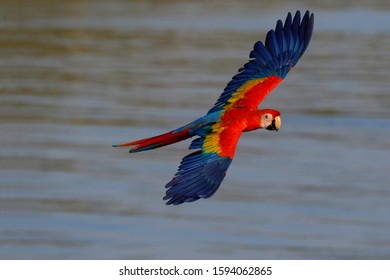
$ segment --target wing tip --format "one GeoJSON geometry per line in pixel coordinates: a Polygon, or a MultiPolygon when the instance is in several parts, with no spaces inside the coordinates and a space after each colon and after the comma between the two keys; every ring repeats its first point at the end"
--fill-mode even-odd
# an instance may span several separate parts
{"type": "Polygon", "coordinates": [[[311,40],[314,24],[314,14],[307,10],[305,12],[303,18],[301,18],[301,11],[297,10],[294,15],[288,11],[286,19],[283,24],[282,20],[278,20],[275,29],[268,32],[264,43],[260,40],[255,43],[253,49],[249,55],[250,60],[238,72],[227,85],[215,104],[207,113],[212,113],[223,109],[226,104],[233,94],[246,82],[253,79],[275,75],[282,79],[287,75],[291,68],[295,66],[306,50],[311,40]]]}
{"type": "Polygon", "coordinates": [[[187,202],[192,202],[202,198],[206,199],[212,196],[217,191],[225,176],[227,170],[233,158],[228,157],[221,157],[215,153],[206,154],[200,150],[192,153],[184,157],[174,178],[165,186],[166,190],[166,194],[163,198],[163,200],[168,200],[165,205],[178,205],[187,202]]]}

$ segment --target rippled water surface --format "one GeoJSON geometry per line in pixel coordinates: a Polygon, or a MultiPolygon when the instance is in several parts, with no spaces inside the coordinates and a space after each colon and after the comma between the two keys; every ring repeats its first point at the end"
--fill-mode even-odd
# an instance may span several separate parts
{"type": "Polygon", "coordinates": [[[168,1],[33,1],[1,1],[0,9],[0,259],[353,259],[390,258],[390,96],[389,90],[390,46],[390,6],[388,1],[355,1],[353,6],[337,1],[266,2],[262,1],[168,1]],[[308,8],[316,14],[315,31],[309,48],[297,66],[262,105],[282,111],[283,125],[279,132],[257,131],[243,134],[235,158],[220,189],[212,198],[178,206],[166,206],[162,200],[165,183],[171,179],[182,157],[188,153],[188,141],[153,151],[131,155],[126,151],[111,148],[111,144],[151,136],[176,128],[206,113],[230,79],[247,60],[252,46],[289,11],[308,8]]]}

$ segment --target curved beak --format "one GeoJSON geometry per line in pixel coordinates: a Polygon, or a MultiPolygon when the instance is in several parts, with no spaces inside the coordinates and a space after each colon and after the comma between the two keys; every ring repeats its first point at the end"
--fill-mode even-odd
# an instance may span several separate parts
{"type": "Polygon", "coordinates": [[[272,121],[271,125],[267,126],[266,129],[272,131],[278,131],[280,129],[281,125],[281,120],[280,116],[276,116],[278,117],[275,117],[272,121]]]}

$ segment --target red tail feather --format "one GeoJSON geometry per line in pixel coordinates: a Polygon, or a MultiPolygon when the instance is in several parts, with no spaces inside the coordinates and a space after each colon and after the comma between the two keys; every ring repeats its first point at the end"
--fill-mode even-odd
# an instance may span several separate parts
{"type": "Polygon", "coordinates": [[[189,132],[190,128],[186,128],[177,132],[173,131],[160,135],[131,142],[115,145],[112,147],[121,147],[134,146],[130,151],[131,153],[143,151],[157,148],[175,143],[186,139],[190,137],[189,132]]]}

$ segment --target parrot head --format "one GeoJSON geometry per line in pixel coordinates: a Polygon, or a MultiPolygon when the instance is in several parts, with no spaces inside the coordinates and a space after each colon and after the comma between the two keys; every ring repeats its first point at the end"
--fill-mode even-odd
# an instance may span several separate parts
{"type": "Polygon", "coordinates": [[[275,110],[269,109],[264,109],[266,110],[262,110],[261,120],[260,127],[272,131],[277,131],[280,129],[281,125],[281,123],[280,112],[275,110]]]}

